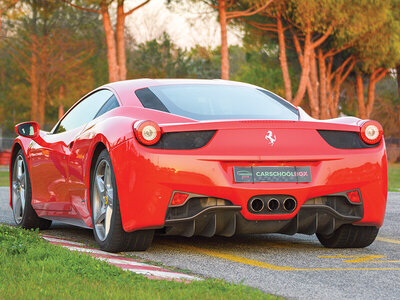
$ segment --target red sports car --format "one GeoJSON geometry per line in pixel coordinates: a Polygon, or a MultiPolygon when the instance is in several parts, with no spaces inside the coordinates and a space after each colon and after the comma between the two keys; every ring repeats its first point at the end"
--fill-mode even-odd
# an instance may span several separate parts
{"type": "Polygon", "coordinates": [[[95,238],[101,249],[108,251],[145,250],[151,243],[155,231],[168,235],[228,236],[253,233],[315,234],[325,247],[365,247],[373,242],[384,219],[387,193],[387,167],[385,145],[381,126],[377,122],[349,117],[321,121],[311,118],[304,111],[265,89],[244,83],[218,80],[160,80],[142,79],[107,84],[87,94],[69,110],[50,132],[40,131],[37,122],[26,122],[15,126],[18,134],[13,146],[10,166],[11,204],[16,224],[25,228],[48,228],[53,220],[93,229],[95,238]]]}

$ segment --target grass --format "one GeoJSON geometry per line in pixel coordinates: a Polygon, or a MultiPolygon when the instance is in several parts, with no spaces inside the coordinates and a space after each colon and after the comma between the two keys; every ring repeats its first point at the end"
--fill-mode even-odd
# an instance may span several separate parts
{"type": "Polygon", "coordinates": [[[389,191],[393,191],[398,192],[400,191],[400,163],[395,164],[391,163],[393,164],[388,164],[388,187],[389,191]]]}
{"type": "Polygon", "coordinates": [[[258,290],[241,285],[234,285],[221,280],[210,279],[188,283],[184,283],[161,280],[151,280],[144,277],[118,268],[97,260],[85,254],[73,252],[59,246],[52,245],[39,237],[38,232],[24,230],[0,224],[0,299],[44,299],[54,298],[69,299],[91,299],[95,298],[104,299],[209,299],[277,299],[277,297],[265,294],[258,290]]]}
{"type": "Polygon", "coordinates": [[[7,171],[2,171],[4,170],[0,171],[0,186],[9,186],[9,172],[7,171]]]}

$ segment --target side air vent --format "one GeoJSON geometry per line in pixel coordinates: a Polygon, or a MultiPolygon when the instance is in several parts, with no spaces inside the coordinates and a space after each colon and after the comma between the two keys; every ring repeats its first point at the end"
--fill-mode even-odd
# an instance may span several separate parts
{"type": "Polygon", "coordinates": [[[331,146],[340,149],[358,149],[378,147],[379,143],[374,144],[370,145],[363,142],[357,132],[345,131],[323,130],[317,130],[323,139],[331,146]]]}
{"type": "Polygon", "coordinates": [[[204,147],[212,138],[217,131],[213,130],[211,131],[195,131],[177,132],[163,133],[160,140],[156,145],[150,146],[150,148],[170,150],[185,150],[196,149],[204,147]]]}

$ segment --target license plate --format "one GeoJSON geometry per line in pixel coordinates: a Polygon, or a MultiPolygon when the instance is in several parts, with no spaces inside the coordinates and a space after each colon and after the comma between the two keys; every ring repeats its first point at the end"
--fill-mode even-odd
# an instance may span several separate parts
{"type": "Polygon", "coordinates": [[[260,167],[234,167],[234,178],[235,182],[239,183],[252,182],[252,183],[259,182],[294,182],[298,183],[311,182],[311,172],[310,167],[291,167],[287,166],[283,167],[262,166],[260,167]]]}

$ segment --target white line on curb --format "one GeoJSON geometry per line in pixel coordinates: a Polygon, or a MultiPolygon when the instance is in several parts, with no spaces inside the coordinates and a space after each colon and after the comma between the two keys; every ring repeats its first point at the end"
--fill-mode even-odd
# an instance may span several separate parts
{"type": "Polygon", "coordinates": [[[133,259],[126,258],[117,254],[111,254],[107,252],[95,249],[90,248],[86,248],[84,244],[80,243],[49,236],[41,236],[46,240],[52,243],[57,244],[72,251],[76,251],[91,254],[91,256],[98,260],[105,261],[112,265],[114,265],[124,270],[133,272],[137,274],[154,277],[158,279],[170,279],[187,280],[191,281],[196,280],[201,280],[201,278],[171,271],[155,266],[150,265],[132,260],[133,259]],[[99,257],[95,254],[106,256],[104,257],[99,257]]]}
{"type": "Polygon", "coordinates": [[[43,236],[41,237],[50,242],[54,242],[58,243],[60,242],[67,243],[72,245],[81,246],[85,246],[84,244],[76,242],[64,240],[57,238],[50,237],[46,236],[43,236]]]}

